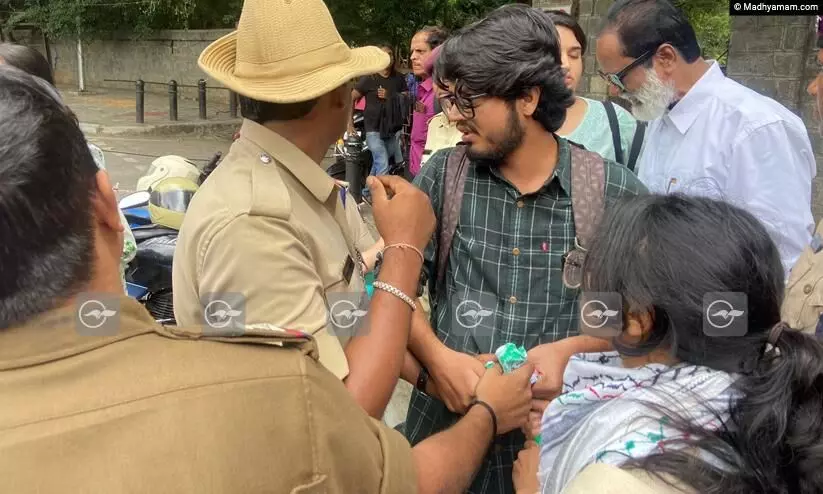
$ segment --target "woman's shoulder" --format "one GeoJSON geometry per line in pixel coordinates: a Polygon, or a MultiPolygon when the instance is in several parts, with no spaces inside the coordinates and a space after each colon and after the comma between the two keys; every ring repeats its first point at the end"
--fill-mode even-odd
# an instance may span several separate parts
{"type": "Polygon", "coordinates": [[[563,493],[572,494],[597,492],[603,494],[621,494],[628,492],[639,494],[679,493],[680,494],[694,492],[686,487],[678,484],[676,479],[669,477],[665,480],[661,478],[642,470],[627,470],[611,465],[600,463],[593,463],[580,472],[565,489],[563,493]],[[677,487],[672,486],[669,482],[674,483],[677,487]]]}

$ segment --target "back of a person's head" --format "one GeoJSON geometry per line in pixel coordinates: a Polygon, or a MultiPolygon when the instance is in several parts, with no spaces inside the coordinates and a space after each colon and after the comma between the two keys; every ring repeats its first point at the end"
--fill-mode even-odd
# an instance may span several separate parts
{"type": "Polygon", "coordinates": [[[542,11],[523,4],[510,4],[496,9],[482,20],[465,28],[452,37],[443,45],[435,63],[434,76],[437,85],[444,88],[450,83],[458,82],[457,92],[464,92],[464,96],[483,94],[512,102],[537,87],[541,90],[539,102],[533,116],[546,130],[553,132],[559,129],[565,119],[566,109],[574,103],[572,93],[565,85],[560,52],[559,36],[552,22],[542,11]]]}
{"type": "Polygon", "coordinates": [[[96,185],[95,176],[98,171],[82,133],[66,107],[54,96],[55,92],[43,81],[13,67],[0,65],[0,238],[3,244],[0,267],[0,329],[19,324],[64,302],[89,280],[92,274],[93,238],[92,198],[96,185]]]}
{"type": "Polygon", "coordinates": [[[738,375],[735,385],[739,397],[730,410],[729,429],[707,430],[690,423],[671,410],[672,424],[689,434],[683,443],[708,452],[728,465],[728,472],[687,450],[667,447],[666,452],[634,463],[656,473],[672,475],[704,493],[792,492],[803,493],[820,492],[823,484],[823,386],[823,346],[811,336],[786,329],[776,340],[776,352],[767,344],[780,320],[780,310],[784,289],[784,274],[778,250],[764,226],[750,213],[725,202],[700,197],[651,195],[621,201],[606,214],[586,259],[584,291],[619,293],[626,314],[651,314],[653,327],[642,344],[627,344],[619,335],[614,341],[615,348],[625,355],[640,356],[659,348],[668,349],[677,360],[738,375]],[[730,296],[745,301],[745,306],[733,307],[744,312],[745,334],[706,331],[707,303],[730,296]]]}
{"type": "Polygon", "coordinates": [[[0,43],[0,58],[2,62],[17,68],[23,71],[41,78],[50,84],[54,86],[54,80],[52,71],[48,60],[37,50],[28,46],[21,45],[10,43],[0,43]]]}
{"type": "Polygon", "coordinates": [[[661,44],[667,43],[672,45],[689,64],[700,58],[701,53],[695,32],[684,12],[668,0],[617,0],[608,11],[600,32],[615,30],[627,57],[637,58],[647,52],[656,50],[661,44]]]}
{"type": "Polygon", "coordinates": [[[449,34],[447,30],[439,26],[427,26],[419,30],[417,34],[426,34],[427,43],[432,50],[443,44],[448,38],[449,34]]]}

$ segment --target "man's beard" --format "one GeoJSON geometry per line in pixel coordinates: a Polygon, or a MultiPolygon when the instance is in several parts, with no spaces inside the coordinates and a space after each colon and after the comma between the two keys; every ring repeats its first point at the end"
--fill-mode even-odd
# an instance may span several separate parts
{"type": "Polygon", "coordinates": [[[631,113],[639,120],[644,121],[650,121],[662,117],[669,106],[674,101],[676,94],[676,90],[672,83],[665,83],[658,77],[654,69],[650,68],[646,70],[646,81],[636,92],[626,94],[626,98],[632,105],[631,113]]]}
{"type": "MultiPolygon", "coordinates": [[[[484,151],[480,151],[469,145],[466,153],[468,158],[474,163],[480,165],[485,165],[490,167],[499,168],[506,160],[521,144],[523,140],[525,132],[520,122],[517,114],[513,107],[511,108],[506,122],[506,127],[502,133],[502,137],[498,139],[487,138],[490,149],[484,151]]],[[[472,124],[467,122],[462,126],[479,136],[472,124]]]]}

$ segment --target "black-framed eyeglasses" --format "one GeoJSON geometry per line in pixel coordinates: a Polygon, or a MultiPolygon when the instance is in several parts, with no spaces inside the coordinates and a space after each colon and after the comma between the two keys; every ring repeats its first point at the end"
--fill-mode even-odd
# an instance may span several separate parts
{"type": "Polygon", "coordinates": [[[630,71],[644,63],[648,60],[658,51],[655,49],[646,52],[619,71],[615,73],[606,73],[599,69],[598,68],[598,73],[606,82],[615,86],[622,92],[626,92],[627,90],[623,81],[630,71]]]}
{"type": "Polygon", "coordinates": [[[476,100],[487,95],[486,93],[477,94],[469,96],[460,96],[453,94],[447,93],[438,97],[442,110],[447,114],[454,108],[456,108],[460,115],[469,121],[475,117],[476,100]]]}

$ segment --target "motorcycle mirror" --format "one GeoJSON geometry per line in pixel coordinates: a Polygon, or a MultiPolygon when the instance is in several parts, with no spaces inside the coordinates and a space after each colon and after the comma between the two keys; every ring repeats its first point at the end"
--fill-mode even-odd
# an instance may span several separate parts
{"type": "Polygon", "coordinates": [[[118,205],[120,209],[129,209],[131,208],[147,206],[149,202],[150,197],[150,193],[147,191],[140,191],[128,195],[124,197],[120,200],[118,205]]]}

